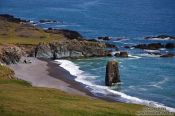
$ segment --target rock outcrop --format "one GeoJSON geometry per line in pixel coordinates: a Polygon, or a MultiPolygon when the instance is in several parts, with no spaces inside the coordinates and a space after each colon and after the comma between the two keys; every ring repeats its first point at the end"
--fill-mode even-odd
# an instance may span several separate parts
{"type": "Polygon", "coordinates": [[[14,64],[19,62],[21,58],[22,54],[22,52],[20,48],[15,46],[6,46],[8,47],[3,47],[0,51],[0,62],[6,64],[14,64]]]}
{"type": "Polygon", "coordinates": [[[106,70],[105,85],[108,86],[112,86],[113,83],[116,83],[121,82],[120,79],[119,73],[118,62],[114,61],[110,61],[107,63],[106,70]]]}
{"type": "Polygon", "coordinates": [[[64,58],[73,58],[90,57],[98,57],[107,56],[108,52],[109,53],[106,49],[106,45],[102,43],[92,42],[86,41],[71,40],[67,41],[59,42],[54,42],[47,44],[49,43],[41,43],[38,45],[36,47],[34,51],[35,51],[35,57],[42,58],[51,58],[55,59],[64,58]]]}

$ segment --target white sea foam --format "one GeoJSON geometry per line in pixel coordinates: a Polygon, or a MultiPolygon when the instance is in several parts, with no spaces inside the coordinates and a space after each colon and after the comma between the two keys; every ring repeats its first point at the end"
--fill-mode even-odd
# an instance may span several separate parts
{"type": "Polygon", "coordinates": [[[143,50],[146,52],[154,53],[159,52],[161,51],[157,50],[143,50]]]}
{"type": "Polygon", "coordinates": [[[160,40],[158,41],[162,40],[161,41],[171,40],[175,40],[169,37],[166,38],[161,39],[163,38],[152,38],[149,40],[160,40]]]}
{"type": "Polygon", "coordinates": [[[129,54],[128,57],[129,55],[129,59],[138,59],[142,58],[142,57],[134,55],[129,54]]]}
{"type": "Polygon", "coordinates": [[[157,87],[155,88],[164,89],[160,86],[163,84],[167,82],[168,80],[168,78],[164,78],[164,79],[158,82],[153,82],[147,85],[148,86],[157,87]]]}
{"type": "MultiPolygon", "coordinates": [[[[175,112],[175,109],[153,101],[144,100],[139,98],[130,96],[120,92],[112,90],[110,87],[103,86],[99,85],[95,85],[94,83],[87,80],[86,78],[88,78],[93,75],[88,76],[90,75],[86,74],[86,72],[82,71],[79,66],[72,62],[67,60],[56,60],[56,61],[60,66],[61,67],[70,72],[71,75],[76,76],[75,81],[81,82],[83,84],[87,86],[85,87],[93,93],[91,94],[93,94],[99,97],[106,97],[111,98],[117,101],[120,101],[128,103],[141,104],[148,106],[154,107],[165,108],[169,111],[171,112],[175,112]]],[[[162,83],[161,81],[160,84],[162,83]]]]}
{"type": "Polygon", "coordinates": [[[142,53],[144,54],[139,54],[139,56],[146,57],[155,57],[153,58],[157,57],[160,57],[160,55],[149,54],[147,53],[142,53]]]}

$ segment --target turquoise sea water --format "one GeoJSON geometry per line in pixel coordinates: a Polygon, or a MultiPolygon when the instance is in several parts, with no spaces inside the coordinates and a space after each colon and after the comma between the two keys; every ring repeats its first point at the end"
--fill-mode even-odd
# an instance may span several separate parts
{"type": "MultiPolygon", "coordinates": [[[[175,35],[175,0],[111,0],[109,1],[103,0],[51,0],[53,1],[44,0],[0,0],[0,13],[6,13],[10,14],[37,22],[41,19],[49,19],[58,20],[60,23],[46,24],[39,24],[38,26],[45,28],[50,27],[57,28],[61,28],[72,29],[78,31],[87,38],[92,38],[100,36],[123,37],[127,39],[121,41],[117,41],[114,39],[110,42],[115,44],[121,48],[121,49],[126,50],[121,46],[128,45],[132,45],[138,43],[145,43],[158,42],[165,43],[170,42],[175,43],[175,40],[167,41],[147,41],[143,39],[146,36],[153,36],[162,34],[175,35]]],[[[78,66],[80,70],[84,71],[83,81],[94,83],[92,84],[103,87],[104,86],[105,70],[105,66],[108,60],[116,60],[120,62],[120,72],[122,83],[120,87],[108,88],[110,89],[124,93],[130,96],[136,97],[141,99],[153,101],[163,104],[167,106],[175,108],[175,84],[175,58],[161,58],[151,55],[145,54],[144,50],[140,50],[132,49],[134,50],[129,50],[130,58],[126,58],[121,59],[117,58],[103,58],[81,59],[72,61],[78,66]]],[[[168,50],[164,49],[160,52],[171,52],[175,53],[175,50],[168,50]]],[[[99,88],[96,92],[101,90],[99,88]]]]}

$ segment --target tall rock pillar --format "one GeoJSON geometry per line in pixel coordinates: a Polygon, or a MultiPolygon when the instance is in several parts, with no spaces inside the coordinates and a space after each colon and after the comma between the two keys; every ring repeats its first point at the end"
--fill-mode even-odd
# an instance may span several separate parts
{"type": "Polygon", "coordinates": [[[112,83],[116,83],[121,82],[120,79],[119,73],[119,69],[118,62],[114,61],[110,61],[107,63],[106,70],[106,75],[105,82],[106,86],[112,86],[112,83]]]}

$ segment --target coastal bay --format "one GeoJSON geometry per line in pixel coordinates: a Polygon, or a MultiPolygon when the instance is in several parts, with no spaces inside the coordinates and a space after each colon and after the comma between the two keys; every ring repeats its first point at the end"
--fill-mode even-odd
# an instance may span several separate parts
{"type": "Polygon", "coordinates": [[[114,115],[134,115],[144,112],[153,108],[152,113],[160,113],[160,109],[166,112],[166,115],[174,115],[169,112],[175,112],[174,90],[175,74],[175,37],[174,32],[174,0],[162,1],[164,0],[156,1],[149,0],[137,1],[121,0],[117,1],[113,0],[109,1],[101,0],[76,1],[62,0],[58,1],[54,0],[52,2],[44,0],[30,1],[11,1],[7,0],[0,3],[0,34],[0,65],[1,63],[0,77],[1,95],[0,114],[6,113],[18,115],[25,114],[34,114],[42,115],[42,112],[47,115],[50,113],[53,115],[58,115],[57,109],[61,115],[84,115],[88,113],[95,115],[105,115],[109,114],[114,115]],[[108,61],[114,61],[118,63],[119,75],[122,82],[110,84],[113,86],[105,86],[106,65],[108,61]],[[47,96],[42,102],[37,101],[42,96],[47,96]],[[65,107],[59,108],[59,102],[63,103],[65,107]],[[41,95],[33,94],[39,90],[41,95]],[[77,98],[71,99],[69,103],[65,98],[77,98]],[[20,103],[24,106],[30,105],[27,107],[21,107],[20,103]],[[57,100],[55,104],[51,99],[57,100]],[[70,114],[64,109],[69,109],[70,114]],[[110,105],[112,101],[116,105],[110,105]],[[45,108],[40,108],[40,104],[45,108]],[[81,108],[77,109],[78,104],[81,108]],[[55,96],[51,98],[50,94],[55,96]],[[93,104],[102,104],[97,106],[93,104]],[[87,101],[82,103],[81,100],[87,101]],[[7,102],[9,100],[12,102],[7,102]]]}

